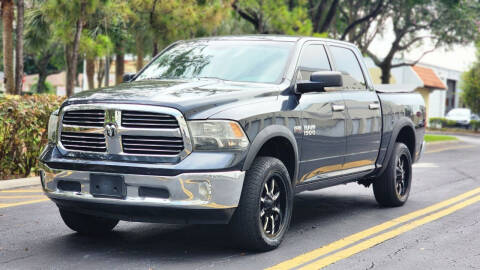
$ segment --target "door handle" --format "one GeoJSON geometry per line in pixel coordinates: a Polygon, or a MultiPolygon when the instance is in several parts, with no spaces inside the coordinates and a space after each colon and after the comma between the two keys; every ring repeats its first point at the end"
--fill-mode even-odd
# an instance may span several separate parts
{"type": "Polygon", "coordinates": [[[369,109],[372,110],[376,110],[380,108],[380,104],[378,103],[371,103],[373,104],[369,104],[369,109]]]}
{"type": "Polygon", "coordinates": [[[332,106],[332,111],[336,112],[340,112],[345,110],[345,106],[344,105],[340,105],[334,104],[332,106]]]}

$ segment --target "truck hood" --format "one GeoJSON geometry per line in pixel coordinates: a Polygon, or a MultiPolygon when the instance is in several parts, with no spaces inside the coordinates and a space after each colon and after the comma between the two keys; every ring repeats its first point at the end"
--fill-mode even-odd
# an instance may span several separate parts
{"type": "Polygon", "coordinates": [[[74,104],[97,103],[121,103],[153,105],[171,107],[179,110],[184,114],[187,119],[202,118],[206,118],[220,111],[235,105],[235,103],[252,102],[254,98],[256,102],[262,100],[262,97],[267,98],[277,97],[282,90],[282,86],[278,85],[254,83],[233,82],[214,79],[198,79],[186,81],[180,80],[171,81],[159,80],[152,80],[124,83],[116,86],[81,92],[68,99],[64,105],[74,104]]]}

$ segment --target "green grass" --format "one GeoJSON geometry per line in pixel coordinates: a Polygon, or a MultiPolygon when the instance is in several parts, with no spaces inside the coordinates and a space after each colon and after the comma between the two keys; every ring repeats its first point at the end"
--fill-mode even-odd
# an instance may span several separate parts
{"type": "Polygon", "coordinates": [[[458,140],[458,138],[453,136],[445,135],[427,134],[424,136],[424,140],[428,143],[429,142],[448,141],[458,140]]]}

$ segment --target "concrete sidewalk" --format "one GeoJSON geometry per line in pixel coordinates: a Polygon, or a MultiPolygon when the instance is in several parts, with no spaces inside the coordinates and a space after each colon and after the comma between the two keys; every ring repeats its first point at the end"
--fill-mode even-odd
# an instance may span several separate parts
{"type": "Polygon", "coordinates": [[[26,178],[7,180],[0,180],[0,190],[10,189],[22,187],[32,186],[41,184],[40,179],[40,177],[29,177],[31,178],[26,178]]]}

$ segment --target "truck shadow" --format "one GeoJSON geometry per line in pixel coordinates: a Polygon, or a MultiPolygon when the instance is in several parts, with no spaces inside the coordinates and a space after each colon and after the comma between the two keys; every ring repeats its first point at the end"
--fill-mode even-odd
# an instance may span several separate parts
{"type": "MultiPolygon", "coordinates": [[[[247,253],[236,248],[232,241],[227,225],[173,225],[121,222],[113,233],[99,237],[86,237],[72,232],[52,240],[54,244],[54,248],[61,251],[67,261],[69,256],[78,256],[79,251],[86,252],[93,257],[100,256],[107,256],[111,258],[127,259],[133,263],[137,260],[137,266],[142,266],[145,260],[151,263],[161,263],[165,266],[192,262],[207,264],[216,260],[232,260],[246,256],[255,256],[255,254],[247,253]]],[[[298,237],[298,231],[317,229],[319,234],[328,233],[328,229],[341,223],[346,223],[354,215],[370,215],[378,217],[381,212],[372,196],[365,196],[338,194],[325,194],[316,192],[301,194],[295,198],[294,214],[290,229],[286,239],[298,237]]],[[[280,248],[290,248],[284,245],[280,248]]]]}

